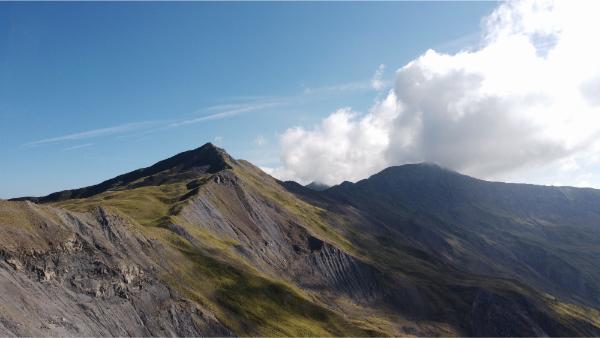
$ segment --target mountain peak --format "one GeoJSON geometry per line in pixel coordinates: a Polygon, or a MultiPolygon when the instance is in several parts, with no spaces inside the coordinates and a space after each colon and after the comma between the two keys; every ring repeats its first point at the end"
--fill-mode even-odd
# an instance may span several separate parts
{"type": "Polygon", "coordinates": [[[354,183],[346,181],[327,190],[333,193],[347,192],[358,187],[363,187],[370,186],[375,187],[380,191],[387,191],[391,189],[404,189],[407,187],[412,187],[409,189],[438,189],[439,187],[446,186],[450,182],[464,182],[477,180],[477,179],[467,176],[437,164],[429,162],[420,162],[389,167],[367,178],[354,183]]]}
{"type": "Polygon", "coordinates": [[[160,171],[172,168],[182,172],[193,168],[202,169],[207,172],[212,173],[231,168],[235,161],[224,149],[220,148],[209,142],[195,149],[183,152],[167,159],[159,162],[147,169],[153,168],[160,171]]]}
{"type": "Polygon", "coordinates": [[[305,186],[305,187],[316,191],[323,191],[329,188],[330,188],[330,186],[326,184],[316,181],[314,181],[306,185],[305,186]]]}
{"type": "Polygon", "coordinates": [[[403,176],[408,178],[425,177],[431,178],[437,176],[437,177],[450,175],[453,176],[463,176],[462,174],[432,162],[423,162],[419,163],[407,164],[396,166],[392,166],[387,168],[372,176],[372,177],[403,176]]]}
{"type": "Polygon", "coordinates": [[[201,152],[213,152],[228,156],[227,152],[222,148],[218,147],[212,143],[208,142],[195,149],[194,149],[190,151],[201,152]]]}
{"type": "Polygon", "coordinates": [[[135,170],[118,176],[95,185],[77,189],[61,191],[42,197],[28,197],[18,198],[14,200],[30,200],[36,202],[55,202],[69,199],[90,197],[112,189],[130,186],[159,185],[177,180],[186,179],[196,175],[217,173],[223,170],[230,169],[238,163],[225,150],[216,146],[209,142],[195,149],[182,152],[164,160],[158,162],[148,167],[135,170]]]}

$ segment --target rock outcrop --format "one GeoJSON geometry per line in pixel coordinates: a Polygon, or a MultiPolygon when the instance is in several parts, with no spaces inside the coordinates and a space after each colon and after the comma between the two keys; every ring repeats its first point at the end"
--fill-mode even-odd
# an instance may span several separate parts
{"type": "Polygon", "coordinates": [[[184,298],[159,278],[163,263],[159,259],[163,250],[162,244],[141,235],[126,218],[111,210],[100,207],[87,214],[79,214],[26,202],[0,202],[0,225],[4,231],[13,231],[20,234],[12,238],[13,243],[0,242],[0,334],[23,336],[202,336],[210,335],[223,336],[232,334],[209,311],[198,304],[184,298]],[[19,219],[17,226],[6,223],[11,219],[19,219]]]}

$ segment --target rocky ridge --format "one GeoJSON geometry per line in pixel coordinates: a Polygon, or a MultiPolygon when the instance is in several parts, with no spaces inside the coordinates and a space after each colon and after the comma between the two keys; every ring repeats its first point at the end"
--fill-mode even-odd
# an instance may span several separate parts
{"type": "MultiPolygon", "coordinates": [[[[505,279],[506,264],[478,240],[457,237],[458,231],[474,237],[473,230],[491,237],[496,228],[480,231],[466,219],[456,219],[470,226],[466,232],[457,221],[448,222],[448,215],[461,215],[444,196],[470,202],[470,195],[461,192],[465,184],[438,178],[423,168],[410,175],[383,173],[385,190],[370,179],[356,184],[348,183],[319,192],[291,182],[279,182],[246,161],[232,159],[225,151],[209,144],[90,187],[60,192],[39,198],[26,198],[14,202],[0,201],[0,287],[6,311],[0,312],[0,332],[13,335],[343,335],[494,335],[600,335],[600,316],[594,305],[537,283],[525,273],[505,279]],[[408,189],[401,182],[420,182],[408,189]]],[[[497,224],[507,223],[487,216],[481,219],[497,224]]],[[[526,256],[514,258],[521,264],[527,264],[526,256]]],[[[468,210],[474,218],[483,214],[468,210]]],[[[597,284],[592,273],[588,283],[597,284]]],[[[585,258],[588,253],[570,252],[585,258]]],[[[575,269],[587,266],[577,262],[575,269]]]]}

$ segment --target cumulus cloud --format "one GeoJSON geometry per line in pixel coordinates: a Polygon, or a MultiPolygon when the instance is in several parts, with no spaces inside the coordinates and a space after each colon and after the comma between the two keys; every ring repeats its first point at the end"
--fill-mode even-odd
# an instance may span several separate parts
{"type": "Polygon", "coordinates": [[[285,131],[281,137],[282,167],[274,174],[303,181],[318,180],[329,184],[363,178],[388,166],[414,162],[430,161],[482,178],[513,179],[521,173],[549,170],[559,170],[567,163],[583,177],[582,168],[589,168],[591,155],[599,148],[597,140],[600,131],[600,46],[594,42],[600,32],[600,22],[596,18],[600,6],[599,2],[543,1],[502,2],[495,11],[483,20],[481,44],[478,48],[453,54],[445,54],[430,50],[396,71],[395,87],[383,102],[378,102],[368,113],[361,115],[348,108],[340,109],[312,128],[295,127],[285,131]]]}
{"type": "Polygon", "coordinates": [[[386,160],[383,155],[388,147],[392,123],[397,116],[397,101],[392,91],[385,100],[376,104],[366,116],[362,116],[348,108],[341,108],[322,121],[319,125],[310,130],[299,127],[288,129],[281,137],[280,141],[284,168],[274,169],[271,174],[283,179],[293,179],[305,183],[316,181],[328,184],[339,183],[340,179],[355,180],[362,178],[385,166],[386,160]]]}

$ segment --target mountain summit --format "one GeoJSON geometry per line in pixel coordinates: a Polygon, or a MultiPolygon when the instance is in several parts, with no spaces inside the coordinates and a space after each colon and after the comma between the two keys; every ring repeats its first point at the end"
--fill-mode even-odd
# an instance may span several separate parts
{"type": "Polygon", "coordinates": [[[317,191],[323,191],[329,188],[330,186],[320,182],[314,181],[304,186],[307,188],[317,191]]]}
{"type": "Polygon", "coordinates": [[[247,161],[234,159],[210,143],[90,187],[64,191],[25,201],[0,201],[0,286],[3,309],[0,313],[0,335],[178,336],[409,336],[600,336],[600,190],[485,182],[428,163],[393,167],[355,183],[346,182],[319,192],[293,182],[280,182],[247,161]]]}
{"type": "Polygon", "coordinates": [[[28,197],[18,198],[14,200],[28,200],[42,203],[63,201],[69,199],[90,197],[105,192],[109,190],[138,187],[146,185],[159,185],[199,175],[205,173],[214,173],[230,168],[236,161],[222,149],[215,146],[211,143],[207,143],[198,148],[180,153],[167,159],[160,161],[149,167],[139,169],[126,173],[92,186],[71,190],[60,191],[43,197],[28,197]]]}

